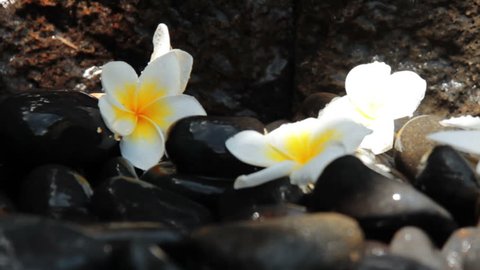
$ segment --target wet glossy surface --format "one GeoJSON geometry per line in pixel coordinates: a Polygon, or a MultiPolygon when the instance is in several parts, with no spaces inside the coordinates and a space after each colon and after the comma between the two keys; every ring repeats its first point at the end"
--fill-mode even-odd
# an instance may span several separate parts
{"type": "Polygon", "coordinates": [[[1,158],[6,162],[10,163],[35,164],[51,162],[76,165],[89,164],[103,160],[116,147],[117,143],[102,121],[97,104],[98,100],[84,93],[69,91],[52,91],[48,92],[29,93],[13,95],[5,99],[0,105],[0,134],[1,158]]]}
{"type": "Polygon", "coordinates": [[[438,243],[445,241],[452,231],[456,228],[456,224],[451,216],[446,210],[429,198],[408,184],[400,182],[377,173],[367,167],[358,159],[352,156],[345,156],[334,161],[328,166],[318,180],[309,202],[309,209],[316,211],[336,211],[356,218],[360,223],[368,238],[379,239],[387,242],[398,229],[408,225],[420,227],[426,232],[438,243]]]}
{"type": "Polygon", "coordinates": [[[195,116],[182,119],[171,127],[166,145],[166,150],[169,156],[177,167],[179,172],[190,173],[194,173],[207,176],[225,176],[235,177],[241,174],[252,172],[254,168],[241,162],[228,152],[225,146],[225,141],[232,136],[243,130],[254,130],[263,133],[263,124],[254,118],[244,117],[223,117],[201,116],[195,116]]]}
{"type": "Polygon", "coordinates": [[[450,211],[460,225],[465,226],[471,226],[477,224],[477,216],[475,212],[476,204],[480,197],[480,186],[471,165],[457,152],[452,148],[448,146],[438,146],[433,151],[428,158],[426,167],[417,178],[415,181],[415,186],[450,211]]]}
{"type": "Polygon", "coordinates": [[[143,181],[132,178],[124,177],[116,177],[108,180],[94,190],[94,195],[92,199],[92,207],[94,212],[104,221],[148,221],[161,222],[176,227],[189,229],[203,225],[211,221],[211,215],[208,209],[201,205],[185,197],[165,190],[143,181]]]}
{"type": "Polygon", "coordinates": [[[60,219],[70,219],[77,220],[88,219],[89,213],[88,208],[93,191],[85,178],[77,172],[65,166],[52,164],[41,166],[36,168],[24,179],[21,191],[20,202],[23,211],[35,214],[43,215],[51,218],[60,219]]]}

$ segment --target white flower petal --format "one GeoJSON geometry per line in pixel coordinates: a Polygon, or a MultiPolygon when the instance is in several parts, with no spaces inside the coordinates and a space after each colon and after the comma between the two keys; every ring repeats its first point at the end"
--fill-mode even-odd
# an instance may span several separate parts
{"type": "Polygon", "coordinates": [[[136,128],[133,133],[128,136],[123,137],[120,143],[120,149],[123,157],[131,162],[134,166],[143,170],[146,170],[158,163],[163,156],[165,151],[165,142],[164,137],[160,129],[159,129],[151,122],[143,118],[139,118],[136,128]]]}
{"type": "Polygon", "coordinates": [[[327,147],[324,152],[311,160],[306,164],[300,168],[294,171],[290,176],[290,180],[292,184],[299,185],[305,185],[316,182],[321,174],[328,165],[334,160],[340,157],[351,153],[350,151],[346,151],[344,147],[338,144],[334,144],[327,147]]]}
{"type": "Polygon", "coordinates": [[[450,127],[454,127],[468,129],[480,129],[480,117],[474,117],[470,115],[466,115],[468,116],[453,117],[445,120],[440,121],[440,124],[444,126],[450,127]]]}
{"type": "Polygon", "coordinates": [[[428,135],[428,138],[438,143],[450,145],[460,151],[477,155],[480,155],[480,131],[476,130],[460,130],[456,131],[444,131],[438,132],[428,135]]]}
{"type": "Polygon", "coordinates": [[[360,123],[366,126],[371,125],[374,120],[366,118],[356,110],[354,106],[351,102],[347,95],[342,97],[334,98],[331,102],[327,104],[325,108],[319,112],[318,119],[322,121],[328,121],[346,119],[351,120],[355,122],[360,123]]]}
{"type": "MultiPolygon", "coordinates": [[[[354,122],[350,120],[338,120],[336,121],[332,121],[326,124],[326,130],[337,130],[340,136],[337,140],[338,143],[342,145],[347,153],[353,153],[359,146],[367,135],[371,134],[373,131],[360,124],[354,122]]],[[[316,138],[319,135],[315,135],[316,138]]]]}
{"type": "Polygon", "coordinates": [[[193,96],[185,95],[179,95],[175,96],[169,96],[162,98],[158,99],[153,103],[149,105],[142,111],[143,116],[144,115],[154,122],[166,134],[167,130],[172,124],[180,119],[190,116],[201,115],[206,115],[205,111],[199,102],[193,96]]]}
{"type": "Polygon", "coordinates": [[[415,111],[424,97],[427,85],[425,80],[423,79],[416,73],[411,71],[400,71],[392,74],[389,79],[388,88],[384,90],[388,92],[386,103],[387,103],[387,108],[392,119],[396,119],[412,115],[415,111]]]}
{"type": "Polygon", "coordinates": [[[132,133],[135,128],[136,124],[136,117],[133,113],[120,109],[111,103],[110,99],[105,96],[100,97],[98,105],[103,119],[108,128],[112,131],[122,136],[126,136],[132,133]]]}
{"type": "Polygon", "coordinates": [[[154,33],[152,43],[153,41],[153,53],[152,53],[150,61],[152,61],[161,56],[165,54],[171,50],[170,38],[169,33],[168,27],[164,24],[162,23],[157,26],[157,27],[154,33]]]}
{"type": "Polygon", "coordinates": [[[140,76],[140,86],[138,92],[138,104],[139,108],[143,108],[154,102],[161,97],[177,95],[182,93],[180,86],[180,69],[179,62],[174,52],[168,52],[149,63],[140,76]]]}
{"type": "Polygon", "coordinates": [[[247,164],[263,167],[271,166],[276,163],[280,161],[284,161],[285,159],[271,147],[266,136],[262,134],[252,130],[247,130],[238,133],[226,141],[226,146],[229,151],[238,159],[243,162],[247,164]]]}
{"type": "Polygon", "coordinates": [[[372,133],[366,136],[365,137],[360,145],[360,148],[367,149],[371,150],[374,154],[379,154],[387,151],[391,149],[393,145],[394,135],[394,124],[393,120],[386,120],[382,121],[377,121],[374,125],[367,127],[372,130],[372,133]]]}
{"type": "Polygon", "coordinates": [[[345,87],[347,94],[353,105],[366,115],[375,118],[380,116],[385,107],[384,101],[385,101],[389,93],[386,87],[390,76],[391,68],[383,62],[374,62],[372,63],[359,65],[353,68],[347,75],[345,82],[345,87]]]}
{"type": "Polygon", "coordinates": [[[283,162],[277,163],[271,166],[257,172],[247,175],[239,176],[236,180],[234,184],[234,188],[238,189],[256,186],[282,177],[287,176],[291,173],[295,166],[295,162],[291,161],[285,161],[283,162]]]}
{"type": "Polygon", "coordinates": [[[135,94],[138,81],[137,75],[134,69],[128,64],[124,62],[120,61],[113,61],[115,62],[110,62],[104,65],[102,68],[101,82],[104,90],[112,103],[122,109],[128,110],[127,109],[131,108],[130,104],[135,101],[135,94]]]}
{"type": "Polygon", "coordinates": [[[180,89],[183,93],[189,80],[192,69],[193,61],[193,57],[188,53],[182,50],[178,49],[173,49],[172,52],[174,52],[176,55],[179,62],[180,70],[180,89]]]}

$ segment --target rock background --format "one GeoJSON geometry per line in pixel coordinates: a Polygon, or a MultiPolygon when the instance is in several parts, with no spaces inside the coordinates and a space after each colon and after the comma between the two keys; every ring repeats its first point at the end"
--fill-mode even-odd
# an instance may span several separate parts
{"type": "Polygon", "coordinates": [[[85,70],[93,66],[100,66],[111,60],[122,60],[130,63],[139,73],[148,61],[152,50],[151,37],[158,23],[163,22],[169,26],[173,46],[190,52],[195,59],[194,68],[187,92],[197,97],[211,115],[254,116],[265,122],[291,117],[302,100],[310,94],[320,91],[344,94],[343,82],[347,72],[355,65],[378,60],[387,62],[395,70],[409,69],[417,72],[428,81],[427,96],[419,109],[419,113],[433,113],[440,116],[470,113],[480,115],[480,95],[477,85],[480,64],[479,23],[480,1],[448,0],[388,0],[382,1],[360,0],[262,0],[235,1],[217,0],[156,1],[152,0],[93,1],[11,0],[12,4],[0,8],[0,94],[37,90],[67,89],[97,92],[101,90],[98,76],[84,76],[85,70]]]}

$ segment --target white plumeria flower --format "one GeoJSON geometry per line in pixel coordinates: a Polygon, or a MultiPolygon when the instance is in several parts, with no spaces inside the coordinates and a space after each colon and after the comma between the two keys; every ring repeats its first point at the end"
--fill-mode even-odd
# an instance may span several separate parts
{"type": "Polygon", "coordinates": [[[319,112],[319,117],[324,119],[337,118],[345,118],[350,119],[367,127],[373,131],[371,134],[365,137],[360,146],[362,148],[371,150],[374,154],[380,154],[392,148],[394,136],[394,120],[400,118],[412,115],[424,97],[426,89],[426,81],[422,79],[419,75],[411,71],[402,71],[391,74],[391,69],[389,65],[381,62],[372,62],[374,63],[364,64],[354,67],[347,75],[345,83],[345,87],[347,95],[333,100],[323,110],[319,112]]]}
{"type": "Polygon", "coordinates": [[[251,174],[238,176],[233,187],[237,189],[260,185],[266,182],[286,176],[290,177],[291,183],[303,186],[315,182],[328,164],[335,159],[341,156],[354,153],[360,143],[370,130],[351,121],[342,120],[330,122],[326,122],[313,118],[309,118],[301,121],[289,124],[285,124],[265,135],[251,130],[243,131],[230,138],[226,142],[226,148],[237,158],[244,163],[267,168],[251,174]]]}
{"type": "MultiPolygon", "coordinates": [[[[448,127],[454,127],[463,129],[465,130],[460,130],[442,131],[434,133],[429,135],[428,138],[438,143],[445,144],[449,145],[460,151],[471,154],[480,159],[480,117],[464,116],[460,117],[456,117],[445,120],[440,121],[441,124],[448,127]]],[[[480,174],[480,161],[476,167],[477,174],[480,174]]]]}
{"type": "Polygon", "coordinates": [[[190,76],[193,60],[191,55],[181,50],[169,50],[157,56],[147,66],[139,77],[131,66],[124,62],[118,61],[108,63],[103,66],[101,81],[105,94],[99,98],[99,109],[108,128],[121,137],[120,148],[122,156],[131,162],[135,167],[146,170],[158,163],[165,153],[165,134],[171,124],[184,117],[196,115],[206,115],[205,110],[194,97],[182,94],[190,76]]]}

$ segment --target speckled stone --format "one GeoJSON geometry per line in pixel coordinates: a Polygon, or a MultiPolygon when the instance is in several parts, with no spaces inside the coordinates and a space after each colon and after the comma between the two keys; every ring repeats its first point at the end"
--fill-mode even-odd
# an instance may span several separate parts
{"type": "Polygon", "coordinates": [[[438,249],[433,244],[427,235],[420,229],[413,227],[405,227],[396,232],[390,244],[390,250],[393,255],[397,255],[417,261],[422,264],[437,270],[448,270],[448,265],[438,249]]]}
{"type": "Polygon", "coordinates": [[[436,143],[426,138],[428,134],[445,129],[439,122],[441,118],[437,116],[427,115],[421,115],[413,118],[403,125],[397,134],[394,146],[396,163],[398,167],[402,168],[405,173],[412,178],[416,176],[419,172],[419,167],[424,156],[430,152],[435,147],[436,143]]]}

